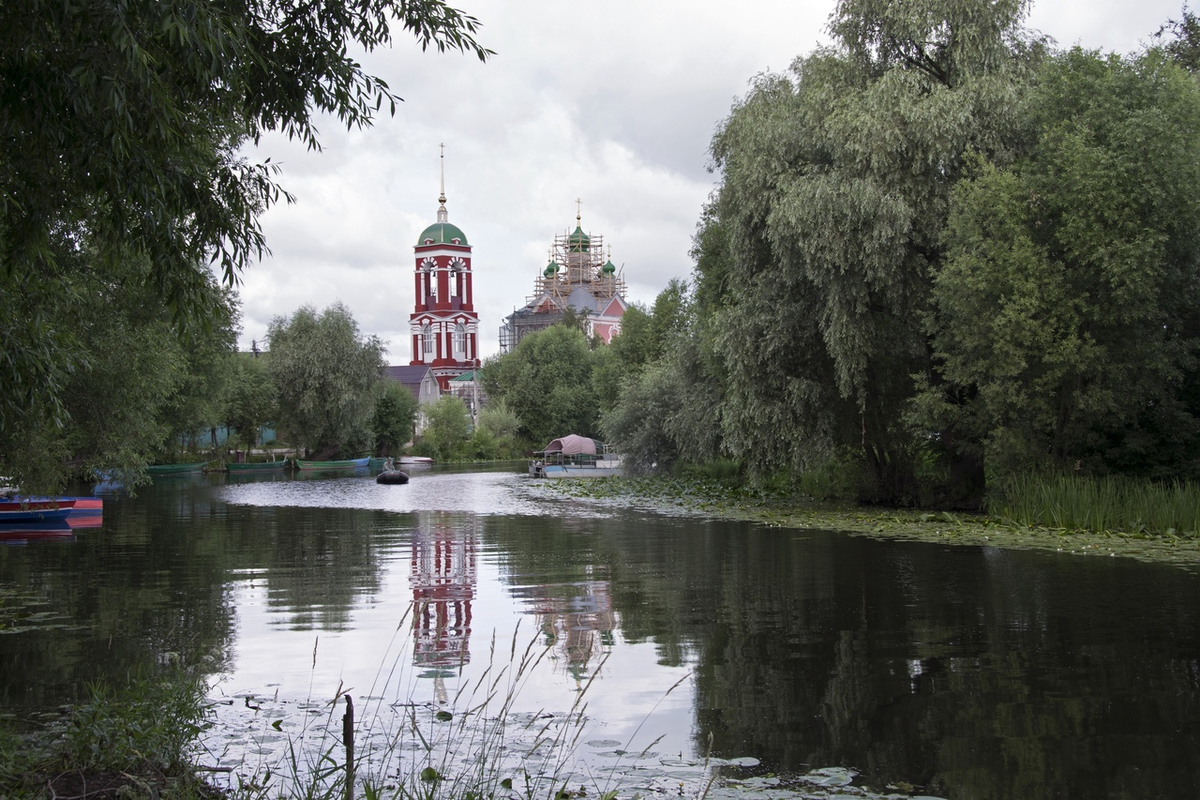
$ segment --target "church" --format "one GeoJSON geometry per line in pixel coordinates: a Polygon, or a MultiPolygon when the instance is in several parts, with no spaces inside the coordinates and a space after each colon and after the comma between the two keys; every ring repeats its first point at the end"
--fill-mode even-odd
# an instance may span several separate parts
{"type": "Polygon", "coordinates": [[[414,309],[410,316],[412,367],[429,367],[442,393],[450,392],[453,379],[475,371],[481,364],[478,349],[479,318],[474,306],[472,275],[472,249],[463,231],[448,220],[443,169],[436,221],[421,232],[414,248],[414,278],[415,298],[414,309]]]}
{"type": "Polygon", "coordinates": [[[547,328],[562,319],[568,308],[584,319],[585,332],[590,337],[595,336],[607,343],[620,331],[621,320],[628,306],[623,271],[619,271],[609,256],[605,257],[602,236],[585,234],[581,226],[581,216],[577,206],[576,227],[573,232],[556,235],[549,256],[549,262],[535,282],[533,294],[526,298],[526,303],[506,318],[500,330],[499,341],[501,353],[508,353],[529,333],[547,328]]]}

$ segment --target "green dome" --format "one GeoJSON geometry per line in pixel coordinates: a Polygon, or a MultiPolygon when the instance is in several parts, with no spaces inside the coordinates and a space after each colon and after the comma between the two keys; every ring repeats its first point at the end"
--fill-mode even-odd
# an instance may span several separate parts
{"type": "Polygon", "coordinates": [[[434,244],[454,244],[453,240],[458,239],[457,245],[469,245],[465,234],[456,226],[447,222],[436,222],[425,229],[419,236],[417,246],[422,246],[426,244],[426,240],[432,239],[434,244]]]}
{"type": "Polygon", "coordinates": [[[614,264],[609,259],[601,269],[602,273],[609,275],[616,273],[616,268],[614,264]]]}
{"type": "Polygon", "coordinates": [[[590,237],[582,231],[581,227],[577,226],[574,232],[570,235],[568,241],[570,252],[587,252],[590,245],[590,237]]]}
{"type": "Polygon", "coordinates": [[[555,262],[551,261],[544,270],[543,275],[548,278],[556,275],[561,267],[555,262]]]}

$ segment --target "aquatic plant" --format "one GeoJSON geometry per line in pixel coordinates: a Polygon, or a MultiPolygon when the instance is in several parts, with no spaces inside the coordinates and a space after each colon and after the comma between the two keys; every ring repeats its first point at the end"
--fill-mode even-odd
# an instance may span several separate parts
{"type": "Polygon", "coordinates": [[[990,515],[1022,525],[1099,532],[1118,532],[1195,538],[1200,530],[1200,486],[1182,481],[1155,482],[1112,476],[1094,478],[1076,475],[1051,476],[1026,474],[1007,478],[994,488],[989,507],[990,515]]]}

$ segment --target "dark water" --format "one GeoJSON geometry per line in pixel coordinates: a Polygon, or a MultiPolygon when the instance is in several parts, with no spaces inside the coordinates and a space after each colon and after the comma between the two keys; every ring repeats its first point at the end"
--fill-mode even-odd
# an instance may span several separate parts
{"type": "Polygon", "coordinates": [[[238,483],[219,479],[162,481],[133,499],[109,498],[101,526],[70,539],[0,547],[0,708],[21,715],[81,698],[93,678],[117,679],[175,660],[208,664],[221,708],[210,759],[265,760],[342,688],[386,706],[453,702],[489,668],[529,645],[547,655],[519,691],[519,712],[567,709],[585,686],[588,703],[584,756],[620,744],[629,750],[682,758],[704,754],[760,759],[763,771],[788,772],[818,767],[851,767],[864,787],[911,784],[926,794],[950,798],[1188,798],[1200,795],[1200,577],[1185,570],[1107,558],[878,541],[830,532],[795,531],[597,507],[548,497],[518,474],[433,471],[416,474],[406,487],[379,487],[367,477],[238,483]]]}

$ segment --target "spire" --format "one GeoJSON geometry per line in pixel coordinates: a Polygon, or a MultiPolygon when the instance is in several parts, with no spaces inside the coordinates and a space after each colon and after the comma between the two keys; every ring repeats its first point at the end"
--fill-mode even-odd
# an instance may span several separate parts
{"type": "Polygon", "coordinates": [[[437,221],[443,223],[448,222],[448,213],[445,205],[446,201],[444,182],[444,143],[439,144],[440,151],[440,184],[439,207],[437,213],[437,221]]]}
{"type": "Polygon", "coordinates": [[[577,204],[577,218],[576,216],[577,223],[577,227],[581,227],[581,198],[577,198],[576,202],[577,204]]]}

